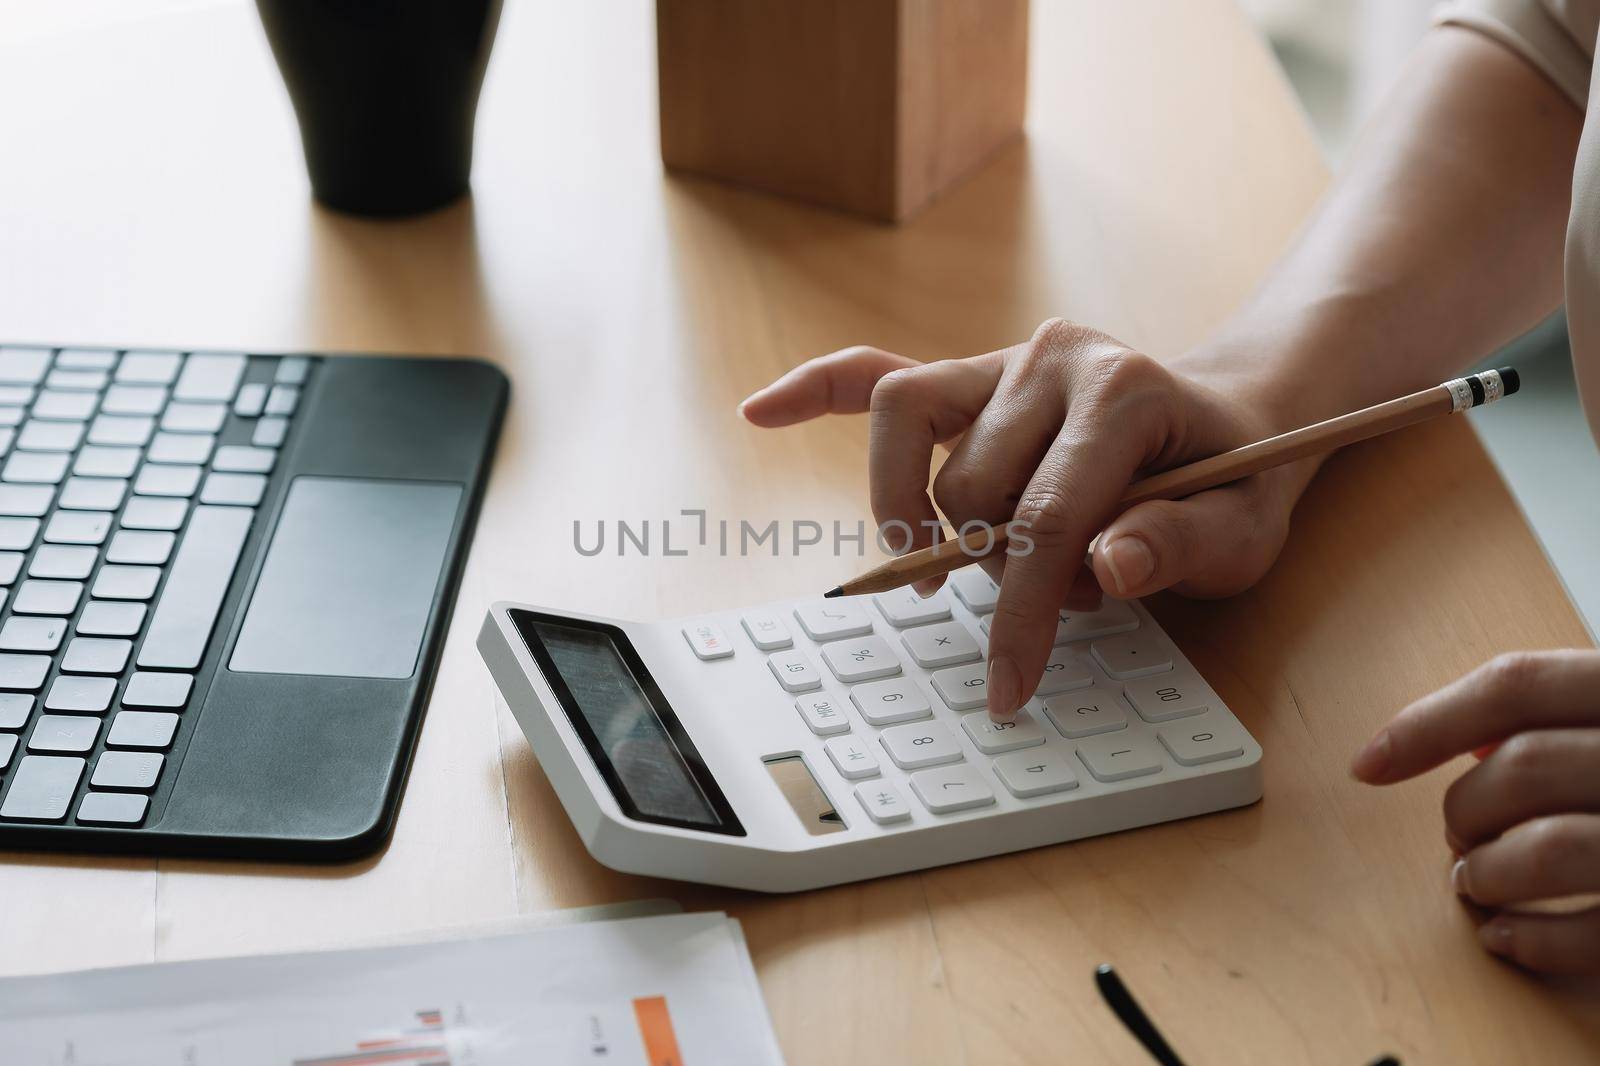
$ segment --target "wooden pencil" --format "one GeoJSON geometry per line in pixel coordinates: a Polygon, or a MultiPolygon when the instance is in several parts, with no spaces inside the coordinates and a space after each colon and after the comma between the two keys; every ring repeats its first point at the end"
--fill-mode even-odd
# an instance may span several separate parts
{"type": "MultiPolygon", "coordinates": [[[[1472,375],[1285,433],[1141,479],[1131,485],[1119,500],[1122,510],[1153,499],[1178,499],[1271,469],[1441,416],[1487,404],[1518,391],[1520,383],[1515,369],[1503,368],[1472,375]]],[[[950,572],[1006,547],[1013,523],[979,530],[896,558],[862,574],[827,592],[826,597],[867,594],[887,591],[950,572]]]]}

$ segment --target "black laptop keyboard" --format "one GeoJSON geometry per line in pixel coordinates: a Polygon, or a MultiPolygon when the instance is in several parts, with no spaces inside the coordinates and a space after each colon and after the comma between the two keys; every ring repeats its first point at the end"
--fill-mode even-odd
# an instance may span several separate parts
{"type": "Polygon", "coordinates": [[[306,357],[0,346],[0,779],[0,822],[135,828],[143,824],[191,699],[222,605],[314,362],[306,357]]]}

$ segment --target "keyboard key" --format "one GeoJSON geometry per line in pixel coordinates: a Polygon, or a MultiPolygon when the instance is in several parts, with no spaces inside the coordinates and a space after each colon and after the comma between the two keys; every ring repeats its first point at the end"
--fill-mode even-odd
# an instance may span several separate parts
{"type": "Polygon", "coordinates": [[[902,642],[918,664],[928,670],[968,662],[981,658],[981,652],[975,639],[962,623],[953,621],[910,629],[902,635],[902,642]]]}
{"type": "Polygon", "coordinates": [[[25,551],[32,547],[40,526],[40,520],[36,518],[23,518],[5,517],[0,519],[0,550],[15,551],[25,551]]]}
{"type": "Polygon", "coordinates": [[[47,386],[53,389],[68,390],[80,390],[96,392],[106,387],[109,380],[109,373],[99,370],[77,370],[58,368],[50,371],[46,379],[47,386]]]}
{"type": "Polygon", "coordinates": [[[100,511],[115,511],[121,504],[127,490],[128,482],[125,478],[73,476],[67,479],[62,491],[59,506],[65,509],[100,511]]]}
{"type": "Polygon", "coordinates": [[[48,543],[97,545],[103,543],[110,531],[113,517],[108,511],[78,511],[64,510],[53,515],[46,530],[44,539],[48,543]]]}
{"type": "Polygon", "coordinates": [[[1053,649],[1036,692],[1037,696],[1045,696],[1086,687],[1094,682],[1094,673],[1074,650],[1058,647],[1053,649]]]}
{"type": "Polygon", "coordinates": [[[174,433],[193,433],[216,434],[222,427],[228,414],[226,405],[218,403],[183,403],[175,400],[166,407],[160,424],[163,431],[174,433]]]}
{"type": "Polygon", "coordinates": [[[289,416],[293,414],[299,400],[299,389],[293,386],[283,385],[274,385],[269,393],[264,410],[265,414],[271,416],[289,416]]]}
{"type": "Polygon", "coordinates": [[[1058,645],[1131,631],[1138,628],[1138,620],[1131,607],[1125,602],[1107,598],[1099,611],[1091,612],[1076,612],[1062,611],[1058,613],[1058,624],[1054,643],[1058,645]]]}
{"type": "Polygon", "coordinates": [[[231,472],[265,474],[271,471],[275,463],[277,453],[272,449],[233,445],[219,447],[212,462],[213,470],[231,472]]]}
{"type": "Polygon", "coordinates": [[[1158,772],[1162,765],[1161,752],[1150,738],[1133,733],[1122,732],[1104,736],[1089,737],[1078,744],[1078,757],[1097,780],[1107,783],[1158,772]]]}
{"type": "Polygon", "coordinates": [[[0,454],[4,454],[10,450],[15,434],[15,430],[11,428],[4,428],[0,430],[0,454]]]}
{"type": "Polygon", "coordinates": [[[92,792],[85,795],[79,806],[76,821],[84,825],[136,826],[144,820],[149,801],[147,796],[135,793],[92,792]]]}
{"type": "Polygon", "coordinates": [[[0,773],[7,769],[18,746],[19,739],[16,734],[0,734],[0,773]]]}
{"type": "Polygon", "coordinates": [[[48,512],[54,496],[54,488],[48,485],[9,484],[0,486],[0,515],[32,517],[41,517],[48,512]]]}
{"type": "Polygon", "coordinates": [[[124,528],[174,531],[181,528],[188,509],[188,501],[180,498],[136,497],[130,500],[121,517],[121,524],[124,528]]]}
{"type": "Polygon", "coordinates": [[[851,699],[865,720],[875,726],[881,726],[912,721],[929,717],[932,712],[931,702],[914,679],[901,677],[896,679],[857,686],[850,690],[851,699]]]}
{"type": "Polygon", "coordinates": [[[161,570],[154,566],[104,565],[98,573],[91,594],[98,599],[121,600],[148,600],[153,596],[161,576],[161,570]]]}
{"type": "Polygon", "coordinates": [[[823,658],[838,681],[849,684],[897,675],[901,672],[901,665],[890,646],[881,637],[867,636],[856,639],[850,639],[828,645],[823,650],[823,658]]]}
{"type": "Polygon", "coordinates": [[[696,656],[703,661],[715,660],[730,657],[734,654],[734,647],[719,624],[711,622],[699,622],[682,628],[683,635],[696,656]]]}
{"type": "Polygon", "coordinates": [[[46,388],[40,392],[31,409],[31,416],[35,419],[44,419],[82,422],[93,416],[100,398],[93,392],[70,392],[46,388]]]}
{"type": "Polygon", "coordinates": [[[296,385],[304,384],[310,367],[310,358],[303,356],[287,356],[280,359],[275,369],[274,381],[281,384],[296,385]]]}
{"type": "Polygon", "coordinates": [[[44,706],[48,710],[93,713],[101,713],[109,708],[116,686],[116,679],[108,677],[83,677],[63,674],[56,677],[46,697],[44,706]]]}
{"type": "Polygon", "coordinates": [[[90,781],[91,787],[109,789],[136,790],[147,790],[155,787],[166,757],[152,752],[122,751],[105,751],[97,762],[90,781]]]}
{"type": "Polygon", "coordinates": [[[1157,730],[1161,743],[1178,763],[1185,766],[1193,766],[1243,756],[1246,746],[1246,734],[1231,717],[1215,712],[1211,712],[1177,724],[1168,725],[1157,730]]]}
{"type": "Polygon", "coordinates": [[[281,447],[286,438],[288,426],[287,419],[279,417],[267,417],[260,420],[253,431],[252,442],[255,446],[275,448],[281,447]]]}
{"type": "Polygon", "coordinates": [[[1063,736],[1074,739],[1125,728],[1128,723],[1128,715],[1113,693],[1097,685],[1088,689],[1047,697],[1040,702],[1046,714],[1063,736]]]}
{"type": "Polygon", "coordinates": [[[940,594],[925,599],[913,589],[903,588],[873,596],[874,602],[887,621],[896,628],[904,628],[949,620],[951,616],[950,608],[940,594]]]}
{"type": "Polygon", "coordinates": [[[768,660],[768,667],[785,690],[794,693],[808,692],[821,687],[821,676],[816,667],[803,652],[796,650],[787,650],[774,653],[768,660]]]}
{"type": "Polygon", "coordinates": [[[180,497],[191,497],[198,486],[202,471],[199,466],[159,465],[147,464],[140,469],[133,491],[138,495],[180,497]]]}
{"type": "Polygon", "coordinates": [[[98,551],[95,547],[54,545],[44,545],[36,551],[28,571],[30,576],[51,579],[80,580],[88,577],[98,556],[98,551]]]}
{"type": "MultiPolygon", "coordinates": [[[[19,426],[24,420],[26,416],[24,410],[20,407],[0,405],[0,426],[9,428],[19,426]]],[[[8,449],[15,434],[7,432],[4,436],[4,444],[0,447],[0,451],[8,449]]]]}
{"type": "Polygon", "coordinates": [[[995,760],[994,766],[997,777],[1014,796],[1025,798],[1071,790],[1080,785],[1069,759],[1068,751],[1062,748],[1048,747],[1040,750],[1019,752],[995,760]]]}
{"type": "Polygon", "coordinates": [[[53,652],[58,648],[66,633],[67,623],[64,618],[46,617],[32,617],[13,615],[0,628],[0,650],[19,651],[53,652]]]}
{"type": "Polygon", "coordinates": [[[48,656],[24,654],[0,654],[0,689],[27,692],[38,692],[51,666],[51,660],[48,656]]]}
{"type": "Polygon", "coordinates": [[[765,651],[779,650],[791,647],[793,642],[788,626],[775,612],[763,610],[748,612],[742,617],[741,623],[748,636],[758,649],[765,651]]]}
{"type": "Polygon", "coordinates": [[[84,425],[80,422],[29,420],[22,428],[16,439],[14,446],[19,450],[49,452],[69,452],[75,450],[81,442],[84,434],[84,425]]]}
{"type": "Polygon", "coordinates": [[[111,563],[153,565],[157,566],[164,565],[169,558],[176,539],[174,533],[137,531],[123,529],[116,533],[107,549],[106,560],[111,563]]]}
{"type": "Polygon", "coordinates": [[[234,403],[234,413],[241,418],[256,418],[262,415],[266,400],[267,388],[266,384],[257,382],[242,384],[234,403]]]}
{"type": "Polygon", "coordinates": [[[83,635],[132,637],[138,634],[147,609],[144,604],[135,602],[97,601],[89,602],[77,621],[76,632],[83,635]]]}
{"type": "Polygon", "coordinates": [[[28,751],[52,754],[81,754],[92,750],[100,728],[100,720],[95,717],[80,715],[45,715],[40,716],[28,739],[28,751]]]}
{"type": "Polygon", "coordinates": [[[0,383],[33,385],[42,380],[51,361],[51,350],[47,348],[30,348],[11,346],[0,347],[0,383]]]}
{"type": "Polygon", "coordinates": [[[1091,654],[1109,676],[1118,680],[1129,680],[1171,671],[1173,667],[1172,659],[1162,643],[1148,634],[1135,634],[1096,641],[1091,647],[1091,654]]]}
{"type": "MultiPolygon", "coordinates": [[[[30,756],[20,761],[0,812],[0,819],[20,821],[54,821],[64,818],[86,765],[82,757],[30,756]]],[[[96,719],[83,719],[97,726],[96,719]]]]}
{"type": "Polygon", "coordinates": [[[12,603],[14,614],[54,615],[64,618],[69,616],[75,611],[84,587],[80,581],[70,581],[28,579],[18,589],[12,603]]]}
{"type": "Polygon", "coordinates": [[[835,736],[826,741],[824,746],[832,763],[841,775],[847,779],[854,780],[876,776],[880,773],[879,761],[864,738],[852,736],[835,736]]]}
{"type": "Polygon", "coordinates": [[[132,648],[132,642],[124,639],[88,637],[72,638],[63,657],[61,668],[64,672],[94,674],[120,674],[127,664],[132,648]]]}
{"type": "Polygon", "coordinates": [[[157,709],[180,709],[187,703],[194,680],[189,674],[179,673],[136,672],[129,680],[121,701],[124,706],[157,709]]]}
{"type": "Polygon", "coordinates": [[[164,750],[170,746],[179,721],[178,714],[163,712],[121,711],[112,720],[112,725],[106,740],[107,746],[153,750],[164,750]]]}
{"type": "Polygon", "coordinates": [[[987,715],[970,715],[962,717],[962,725],[964,730],[977,748],[985,754],[994,755],[1044,744],[1046,739],[1045,733],[1025,707],[1019,710],[1014,721],[1001,723],[992,721],[987,715]]]}
{"type": "Polygon", "coordinates": [[[192,669],[199,664],[253,519],[253,511],[236,508],[197,506],[185,532],[137,658],[141,668],[192,669]]]}
{"type": "Polygon", "coordinates": [[[855,792],[858,802],[876,824],[889,824],[906,820],[910,818],[910,808],[900,791],[888,781],[877,781],[856,786],[855,792]]]}
{"type": "Polygon", "coordinates": [[[264,494],[267,482],[266,476],[259,474],[235,473],[212,473],[207,476],[200,494],[200,503],[252,507],[259,505],[264,494]]]}
{"type": "Polygon", "coordinates": [[[883,748],[900,768],[910,770],[960,761],[963,757],[962,750],[955,738],[945,726],[931,719],[927,721],[894,726],[883,730],[880,738],[883,748]]]}
{"type": "Polygon", "coordinates": [[[921,771],[911,776],[912,790],[928,809],[937,814],[950,813],[994,804],[994,794],[992,789],[972,765],[963,763],[956,765],[921,771]]]}
{"type": "Polygon", "coordinates": [[[999,588],[982,569],[976,566],[971,566],[950,574],[950,584],[959,599],[975,614],[985,614],[994,611],[998,598],[999,588]]]}
{"type": "Polygon", "coordinates": [[[960,713],[986,707],[986,685],[987,665],[981,661],[933,673],[931,677],[933,687],[948,706],[960,713]]]}
{"type": "Polygon", "coordinates": [[[203,465],[210,456],[216,437],[212,434],[182,434],[165,432],[156,434],[151,443],[145,458],[149,463],[203,465]]]}
{"type": "Polygon", "coordinates": [[[160,386],[117,384],[111,386],[104,395],[100,408],[103,413],[118,415],[153,416],[161,412],[167,401],[167,388],[160,386]]]}
{"type": "Polygon", "coordinates": [[[90,445],[82,448],[73,467],[74,473],[86,477],[125,479],[131,477],[140,462],[141,452],[137,448],[90,445]]]}
{"type": "Polygon", "coordinates": [[[117,358],[114,352],[97,349],[63,349],[57,355],[55,365],[62,368],[76,369],[110,370],[115,366],[117,358]]]}
{"type": "Polygon", "coordinates": [[[209,354],[196,353],[189,356],[183,367],[173,391],[174,399],[189,401],[217,401],[225,403],[232,400],[246,366],[245,355],[227,353],[209,354]]]}
{"type": "Polygon", "coordinates": [[[35,390],[31,386],[21,385],[0,385],[0,405],[16,407],[29,404],[33,399],[35,390]]]}
{"type": "Polygon", "coordinates": [[[0,729],[11,730],[19,730],[24,727],[31,713],[35,700],[34,696],[21,693],[0,693],[0,729]]]}
{"type": "Polygon", "coordinates": [[[1157,676],[1130,682],[1125,689],[1125,694],[1141,717],[1149,722],[1161,722],[1202,713],[1208,709],[1214,697],[1202,682],[1173,676],[1157,676]]]}
{"type": "Polygon", "coordinates": [[[820,643],[872,633],[872,622],[858,602],[837,599],[802,605],[796,608],[794,613],[802,628],[811,639],[820,643]]]}
{"type": "MultiPolygon", "coordinates": [[[[19,573],[24,556],[18,553],[0,553],[0,585],[9,585],[14,582],[19,573]]],[[[0,605],[4,605],[4,593],[0,590],[0,605]]]]}
{"type": "Polygon", "coordinates": [[[815,693],[799,697],[795,702],[796,708],[810,730],[821,737],[850,732],[851,726],[844,707],[833,697],[825,693],[815,693]]]}
{"type": "MultiPolygon", "coordinates": [[[[150,439],[155,430],[155,420],[147,416],[126,416],[101,413],[91,424],[88,433],[88,439],[91,444],[119,446],[144,446],[150,439]]],[[[67,422],[58,425],[73,425],[67,422]]]]}
{"type": "Polygon", "coordinates": [[[144,352],[130,351],[124,355],[115,373],[115,381],[120,382],[163,385],[169,384],[177,377],[183,356],[175,352],[144,352]]]}
{"type": "Polygon", "coordinates": [[[0,473],[0,481],[54,485],[60,482],[65,475],[71,456],[64,453],[40,452],[14,452],[9,457],[4,468],[0,473]]]}

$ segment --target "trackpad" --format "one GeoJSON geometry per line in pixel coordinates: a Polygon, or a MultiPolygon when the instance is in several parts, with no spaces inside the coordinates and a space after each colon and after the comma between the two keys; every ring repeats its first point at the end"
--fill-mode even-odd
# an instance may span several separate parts
{"type": "Polygon", "coordinates": [[[302,476],[291,485],[229,665],[232,671],[374,678],[408,678],[414,673],[423,633],[432,608],[463,488],[455,483],[364,480],[302,476]]]}

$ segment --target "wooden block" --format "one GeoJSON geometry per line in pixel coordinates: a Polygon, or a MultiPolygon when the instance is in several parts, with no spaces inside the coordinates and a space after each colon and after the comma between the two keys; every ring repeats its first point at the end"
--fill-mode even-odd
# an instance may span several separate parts
{"type": "Polygon", "coordinates": [[[974,170],[1023,128],[1026,92],[1028,0],[657,0],[661,151],[665,166],[897,222],[909,217],[974,170]]]}

